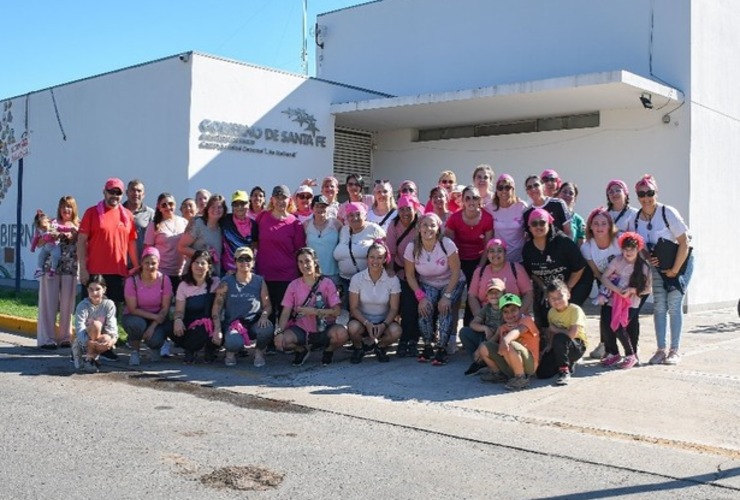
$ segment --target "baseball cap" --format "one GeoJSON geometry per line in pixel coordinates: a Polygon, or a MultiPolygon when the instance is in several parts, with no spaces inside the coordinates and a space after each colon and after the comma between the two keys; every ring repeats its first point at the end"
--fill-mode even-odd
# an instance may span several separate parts
{"type": "Polygon", "coordinates": [[[122,192],[126,191],[125,190],[124,184],[121,179],[117,178],[110,178],[106,181],[104,189],[107,190],[114,189],[118,189],[122,192]]]}
{"type": "Polygon", "coordinates": [[[232,194],[231,201],[232,203],[237,202],[243,202],[248,203],[249,201],[249,196],[246,191],[242,190],[237,190],[232,194]]]}
{"type": "Polygon", "coordinates": [[[242,246],[242,247],[237,248],[234,253],[234,261],[243,255],[247,255],[251,257],[255,257],[251,248],[246,246],[242,246]]]}
{"type": "Polygon", "coordinates": [[[296,195],[300,194],[305,193],[311,194],[313,197],[313,191],[311,187],[306,185],[301,185],[296,189],[295,193],[296,195]]]}
{"type": "Polygon", "coordinates": [[[277,196],[281,196],[290,197],[290,192],[289,188],[285,185],[278,185],[273,188],[272,195],[273,197],[277,196]]]}
{"type": "Polygon", "coordinates": [[[315,196],[312,200],[311,207],[313,208],[316,204],[330,205],[329,201],[328,200],[325,196],[320,194],[320,195],[315,196]]]}
{"type": "Polygon", "coordinates": [[[502,309],[508,305],[515,305],[521,307],[522,303],[520,298],[516,294],[508,293],[502,296],[499,301],[499,308],[502,309]]]}
{"type": "Polygon", "coordinates": [[[499,278],[492,278],[487,285],[486,289],[486,293],[490,292],[489,291],[494,289],[504,293],[505,289],[505,285],[504,281],[499,278]]]}

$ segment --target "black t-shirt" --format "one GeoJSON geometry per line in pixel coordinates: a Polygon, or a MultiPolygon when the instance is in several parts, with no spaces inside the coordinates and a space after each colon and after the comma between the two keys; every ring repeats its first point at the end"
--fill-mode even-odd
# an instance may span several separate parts
{"type": "Polygon", "coordinates": [[[562,233],[556,233],[546,244],[544,251],[540,251],[531,240],[525,243],[522,254],[524,267],[531,276],[537,276],[547,285],[557,278],[567,282],[571,274],[584,268],[587,264],[578,247],[569,237],[562,233]]]}
{"type": "MultiPolygon", "coordinates": [[[[570,215],[567,206],[563,200],[558,198],[550,198],[542,208],[552,215],[553,219],[552,224],[557,231],[563,231],[564,223],[570,219],[570,215]]],[[[530,206],[523,214],[524,227],[525,231],[531,239],[531,234],[529,230],[528,219],[530,214],[536,207],[530,206]]]]}

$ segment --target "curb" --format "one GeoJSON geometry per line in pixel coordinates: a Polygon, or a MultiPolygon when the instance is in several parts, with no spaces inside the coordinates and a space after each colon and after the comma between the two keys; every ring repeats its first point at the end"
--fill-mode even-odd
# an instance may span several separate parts
{"type": "Polygon", "coordinates": [[[0,314],[0,329],[2,329],[10,332],[14,332],[27,337],[36,338],[37,334],[37,321],[35,320],[8,315],[0,314]]]}

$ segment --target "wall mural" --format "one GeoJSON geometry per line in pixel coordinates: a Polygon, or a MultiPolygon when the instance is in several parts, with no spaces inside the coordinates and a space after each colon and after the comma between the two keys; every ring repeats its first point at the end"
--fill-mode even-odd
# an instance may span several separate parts
{"type": "Polygon", "coordinates": [[[12,185],[12,181],[10,169],[12,165],[10,151],[10,146],[16,143],[15,132],[12,127],[13,117],[11,101],[7,101],[2,104],[2,119],[0,122],[0,203],[1,205],[8,190],[12,185]]]}

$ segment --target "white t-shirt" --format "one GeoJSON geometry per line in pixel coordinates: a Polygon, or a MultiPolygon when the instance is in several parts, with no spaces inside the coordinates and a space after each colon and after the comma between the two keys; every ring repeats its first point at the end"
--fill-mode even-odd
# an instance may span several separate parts
{"type": "Polygon", "coordinates": [[[451,239],[444,237],[442,242],[445,250],[443,251],[441,243],[437,242],[431,253],[422,248],[418,257],[414,258],[414,242],[410,243],[406,248],[403,256],[406,261],[414,262],[416,271],[421,282],[426,285],[436,288],[446,287],[449,282],[452,273],[449,265],[448,258],[451,255],[457,253],[458,250],[455,244],[451,239]]]}
{"type": "Polygon", "coordinates": [[[600,273],[601,271],[602,274],[610,262],[617,256],[621,254],[616,239],[613,239],[608,247],[604,249],[599,248],[594,239],[589,239],[583,243],[580,249],[583,256],[587,261],[593,261],[600,273]]]}
{"type": "Polygon", "coordinates": [[[396,276],[391,277],[383,270],[381,277],[375,284],[369,276],[369,271],[367,269],[352,276],[349,288],[350,293],[354,293],[359,294],[359,299],[360,309],[363,315],[373,323],[383,322],[390,308],[390,298],[392,294],[401,294],[400,281],[396,276]]]}
{"type": "Polygon", "coordinates": [[[367,268],[367,253],[369,248],[376,239],[384,239],[386,235],[385,231],[375,223],[367,222],[365,228],[361,231],[350,236],[350,227],[346,226],[342,227],[338,243],[334,250],[333,254],[338,264],[340,276],[346,279],[350,279],[354,274],[367,268]],[[350,250],[350,240],[351,242],[351,253],[350,250]]]}
{"type": "Polygon", "coordinates": [[[656,210],[650,222],[636,217],[633,222],[633,229],[645,239],[645,244],[651,248],[662,238],[677,243],[677,238],[684,234],[688,234],[689,229],[684,221],[676,209],[670,206],[661,204],[656,204],[656,210]],[[666,226],[663,216],[663,207],[665,207],[665,217],[671,227],[666,226]],[[649,225],[652,229],[647,229],[649,225]]]}
{"type": "Polygon", "coordinates": [[[376,223],[386,231],[395,216],[397,212],[394,208],[388,214],[384,215],[377,215],[373,212],[373,208],[370,207],[367,214],[367,220],[370,222],[376,223]],[[381,225],[381,223],[384,219],[384,221],[381,225]]]}
{"type": "Polygon", "coordinates": [[[622,210],[609,210],[608,212],[614,221],[618,231],[618,235],[631,230],[634,225],[633,222],[637,214],[638,210],[633,207],[627,207],[622,216],[620,217],[622,210]]]}
{"type": "Polygon", "coordinates": [[[523,215],[528,206],[526,203],[521,200],[506,208],[500,208],[491,211],[494,221],[494,238],[498,238],[504,241],[507,246],[506,259],[511,262],[521,262],[522,258],[522,251],[525,241],[525,235],[523,215]]]}

